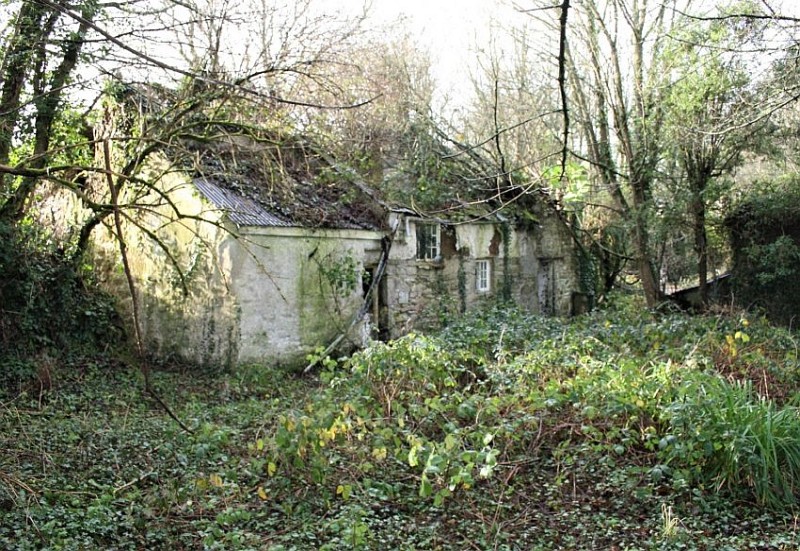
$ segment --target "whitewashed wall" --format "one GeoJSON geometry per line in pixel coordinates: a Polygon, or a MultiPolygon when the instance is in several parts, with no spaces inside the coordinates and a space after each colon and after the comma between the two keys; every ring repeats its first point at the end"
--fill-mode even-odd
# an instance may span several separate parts
{"type": "MultiPolygon", "coordinates": [[[[353,230],[312,230],[300,228],[257,227],[236,228],[202,196],[185,176],[173,174],[160,178],[161,190],[167,191],[180,216],[155,193],[138,200],[152,203],[153,207],[134,215],[138,223],[156,233],[163,247],[129,222],[124,225],[129,259],[136,282],[146,352],[153,357],[209,367],[229,367],[242,364],[301,365],[309,353],[325,345],[345,330],[363,301],[363,272],[366,264],[377,263],[382,233],[353,230]],[[347,258],[352,258],[352,287],[335,293],[320,267],[330,267],[347,258]],[[183,272],[186,290],[182,287],[179,272],[183,272]]],[[[122,268],[118,246],[109,228],[97,228],[93,247],[98,261],[98,275],[108,290],[118,297],[122,316],[132,330],[130,296],[122,268]]],[[[355,327],[343,345],[362,345],[366,332],[363,324],[355,327]]]]}
{"type": "MultiPolygon", "coordinates": [[[[128,212],[131,217],[158,237],[158,242],[128,220],[123,223],[129,263],[135,279],[145,351],[152,357],[210,367],[230,367],[238,361],[239,317],[235,298],[230,292],[230,280],[220,256],[222,244],[228,239],[233,228],[226,227],[223,215],[204,200],[186,177],[174,173],[160,177],[161,190],[168,190],[173,206],[165,204],[160,195],[155,192],[138,199],[138,203],[151,203],[151,208],[128,212]]],[[[117,297],[122,316],[132,334],[131,297],[123,271],[118,244],[108,226],[95,229],[93,248],[99,277],[107,289],[117,297]]]]}
{"type": "MultiPolygon", "coordinates": [[[[240,240],[228,240],[223,247],[232,285],[232,292],[237,298],[240,321],[239,363],[275,363],[293,365],[303,362],[307,354],[327,344],[347,329],[351,319],[363,302],[363,274],[365,266],[378,262],[382,233],[362,230],[311,230],[300,228],[251,228],[243,229],[240,240]],[[348,257],[354,261],[352,289],[334,292],[329,279],[323,273],[339,267],[346,268],[348,257]]],[[[364,326],[359,324],[347,337],[351,345],[363,345],[364,326]]]]}

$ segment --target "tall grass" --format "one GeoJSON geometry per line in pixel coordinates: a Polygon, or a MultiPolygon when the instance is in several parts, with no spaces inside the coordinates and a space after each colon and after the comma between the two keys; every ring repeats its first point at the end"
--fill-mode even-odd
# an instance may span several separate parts
{"type": "Polygon", "coordinates": [[[704,481],[718,489],[727,488],[733,491],[749,490],[761,505],[777,507],[796,502],[796,492],[800,478],[800,409],[794,404],[779,407],[772,401],[756,394],[750,381],[730,383],[714,374],[687,383],[681,398],[670,408],[673,441],[679,443],[668,452],[674,462],[697,468],[704,481]]]}

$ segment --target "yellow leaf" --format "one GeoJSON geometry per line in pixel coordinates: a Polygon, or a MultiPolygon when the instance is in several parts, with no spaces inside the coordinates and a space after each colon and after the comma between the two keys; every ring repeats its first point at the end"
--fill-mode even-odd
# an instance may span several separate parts
{"type": "Polygon", "coordinates": [[[387,451],[386,447],[379,447],[381,448],[376,448],[372,450],[372,455],[376,460],[380,461],[384,460],[387,456],[387,451]]]}
{"type": "Polygon", "coordinates": [[[262,501],[266,501],[268,498],[268,496],[266,492],[263,488],[264,487],[259,487],[257,491],[258,496],[262,501]]]}
{"type": "Polygon", "coordinates": [[[336,489],[336,494],[341,496],[343,500],[348,500],[350,496],[352,489],[352,485],[338,485],[336,489]]]}
{"type": "Polygon", "coordinates": [[[414,467],[418,465],[418,458],[417,454],[420,446],[415,444],[410,448],[408,455],[408,460],[409,466],[414,467]]]}
{"type": "Polygon", "coordinates": [[[267,472],[270,477],[274,476],[277,470],[277,465],[273,462],[269,462],[267,466],[267,472]]]}
{"type": "Polygon", "coordinates": [[[209,482],[212,486],[217,487],[222,487],[223,485],[223,481],[221,477],[217,474],[213,474],[208,477],[209,482]]]}
{"type": "Polygon", "coordinates": [[[264,447],[264,440],[259,438],[256,442],[256,449],[259,451],[263,451],[264,447]]]}
{"type": "Polygon", "coordinates": [[[319,441],[320,445],[324,447],[326,443],[335,439],[337,432],[337,428],[335,425],[327,429],[321,429],[318,431],[320,439],[319,441]]]}

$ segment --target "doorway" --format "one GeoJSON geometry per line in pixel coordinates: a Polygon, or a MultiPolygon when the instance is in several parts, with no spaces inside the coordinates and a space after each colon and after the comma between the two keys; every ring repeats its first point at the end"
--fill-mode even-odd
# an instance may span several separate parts
{"type": "Polygon", "coordinates": [[[546,316],[555,316],[555,311],[556,294],[555,289],[555,264],[553,260],[549,259],[539,259],[539,269],[537,277],[538,302],[540,314],[546,316]]]}
{"type": "Polygon", "coordinates": [[[370,337],[383,342],[387,342],[390,336],[389,331],[388,291],[385,276],[376,282],[373,281],[377,270],[377,265],[366,266],[364,272],[362,279],[362,287],[363,295],[365,299],[369,296],[369,311],[371,324],[370,331],[370,337]],[[372,289],[371,296],[369,290],[372,289]]]}

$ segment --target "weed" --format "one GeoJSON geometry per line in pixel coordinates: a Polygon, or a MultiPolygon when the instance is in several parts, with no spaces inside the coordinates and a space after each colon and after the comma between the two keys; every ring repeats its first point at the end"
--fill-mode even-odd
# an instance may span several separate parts
{"type": "Polygon", "coordinates": [[[658,316],[626,308],[602,311],[569,322],[532,317],[511,308],[491,305],[455,321],[439,335],[411,335],[390,343],[379,343],[347,360],[327,361],[318,381],[253,365],[227,375],[154,372],[153,383],[195,433],[185,433],[138,393],[137,374],[99,359],[78,369],[53,359],[47,366],[70,373],[40,401],[38,392],[26,391],[0,407],[0,547],[12,549],[76,548],[255,549],[696,549],[797,548],[798,538],[793,508],[798,462],[796,343],[793,336],[754,318],[744,327],[740,318],[658,316]],[[763,372],[769,373],[769,385],[757,383],[763,372]],[[734,357],[726,335],[738,347],[734,357]]]}

